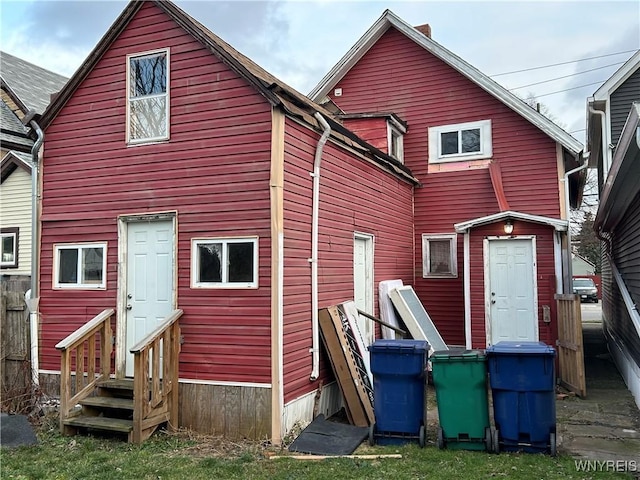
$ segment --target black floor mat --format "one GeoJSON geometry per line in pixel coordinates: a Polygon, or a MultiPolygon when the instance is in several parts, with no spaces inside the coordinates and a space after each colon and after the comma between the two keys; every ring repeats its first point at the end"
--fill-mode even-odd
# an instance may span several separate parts
{"type": "Polygon", "coordinates": [[[349,455],[357,448],[368,435],[369,427],[358,427],[344,423],[336,422],[325,419],[324,415],[318,415],[300,434],[296,439],[289,447],[289,451],[314,454],[319,455],[349,455]]]}

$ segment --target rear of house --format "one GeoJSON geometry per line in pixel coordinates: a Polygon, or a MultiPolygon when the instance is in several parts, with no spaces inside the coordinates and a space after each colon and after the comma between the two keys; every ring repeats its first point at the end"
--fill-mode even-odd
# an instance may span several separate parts
{"type": "Polygon", "coordinates": [[[341,402],[330,369],[320,351],[316,310],[361,295],[360,308],[375,314],[377,282],[388,277],[412,279],[413,178],[408,169],[344,129],[328,112],[278,81],[169,2],[131,2],[43,117],[47,140],[43,161],[41,268],[39,283],[41,324],[40,375],[44,385],[56,392],[59,383],[60,357],[54,345],[106,308],[115,309],[115,376],[133,376],[131,347],[178,308],[184,312],[181,318],[179,425],[207,433],[222,433],[229,437],[270,438],[276,443],[296,421],[309,421],[315,407],[332,414],[341,402]],[[317,389],[323,387],[318,407],[314,402],[317,389]]]}
{"type": "Polygon", "coordinates": [[[397,117],[396,127],[389,122],[389,152],[402,159],[422,184],[415,191],[415,289],[447,344],[483,348],[500,340],[540,340],[554,346],[557,336],[554,294],[570,291],[570,261],[567,230],[570,204],[576,207],[579,175],[566,179],[565,172],[579,165],[581,145],[567,133],[448,50],[432,40],[428,26],[412,27],[387,10],[313,90],[311,98],[341,111],[346,119],[360,118],[357,128],[368,141],[375,141],[381,132],[373,130],[374,117],[397,117]]]}

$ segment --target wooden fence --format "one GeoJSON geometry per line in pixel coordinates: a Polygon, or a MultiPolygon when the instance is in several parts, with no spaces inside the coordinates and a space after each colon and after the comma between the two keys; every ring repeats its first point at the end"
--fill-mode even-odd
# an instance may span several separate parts
{"type": "Polygon", "coordinates": [[[576,393],[580,397],[586,397],[586,386],[581,311],[581,305],[579,295],[554,295],[557,302],[558,330],[557,348],[559,364],[558,378],[561,386],[576,393]]]}

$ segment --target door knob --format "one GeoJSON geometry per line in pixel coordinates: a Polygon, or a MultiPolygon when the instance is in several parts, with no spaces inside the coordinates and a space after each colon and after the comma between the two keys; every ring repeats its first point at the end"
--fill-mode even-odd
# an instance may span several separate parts
{"type": "Polygon", "coordinates": [[[126,308],[127,310],[131,310],[132,309],[132,305],[131,304],[127,304],[126,308]]]}
{"type": "Polygon", "coordinates": [[[491,300],[491,304],[495,304],[497,302],[495,300],[491,300]]]}

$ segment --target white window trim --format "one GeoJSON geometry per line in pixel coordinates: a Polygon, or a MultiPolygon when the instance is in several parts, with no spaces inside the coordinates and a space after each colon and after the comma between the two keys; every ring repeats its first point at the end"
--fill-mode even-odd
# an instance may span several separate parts
{"type": "Polygon", "coordinates": [[[403,142],[404,132],[393,123],[391,121],[387,121],[388,154],[399,161],[399,162],[404,163],[404,149],[403,142]],[[397,154],[392,151],[392,138],[394,134],[397,136],[397,154]]]}
{"type": "Polygon", "coordinates": [[[1,240],[3,245],[5,237],[13,237],[13,261],[4,261],[0,256],[0,267],[5,268],[18,268],[18,252],[19,228],[8,228],[0,234],[0,242],[1,240]]]}
{"type": "MultiPolygon", "coordinates": [[[[248,236],[246,237],[214,237],[192,238],[191,243],[191,288],[228,289],[254,289],[258,288],[259,271],[259,240],[258,236],[248,236]],[[252,242],[254,250],[253,260],[254,282],[198,282],[199,262],[197,252],[198,245],[202,243],[221,243],[225,244],[234,243],[245,243],[252,242]]],[[[223,262],[225,260],[228,250],[223,247],[223,262]]],[[[223,279],[227,273],[223,271],[223,279]]]]}
{"type": "MultiPolygon", "coordinates": [[[[143,144],[156,143],[168,140],[170,136],[170,122],[169,120],[170,108],[170,51],[168,48],[162,49],[148,51],[126,55],[126,143],[129,145],[138,145],[143,144]],[[166,135],[164,136],[135,139],[131,139],[130,125],[131,119],[130,98],[130,66],[131,60],[136,58],[156,55],[165,53],[166,57],[166,91],[164,95],[166,97],[165,108],[166,135]]],[[[161,95],[154,95],[157,97],[163,96],[161,95]]]]}
{"type": "Polygon", "coordinates": [[[106,289],[107,265],[107,242],[95,242],[91,243],[81,243],[59,244],[54,244],[53,251],[53,289],[67,289],[100,290],[106,289]],[[98,247],[103,249],[102,268],[102,280],[99,284],[95,283],[84,284],[80,283],[71,284],[67,283],[59,283],[58,276],[60,267],[59,262],[59,251],[65,249],[75,249],[79,250],[78,257],[78,279],[82,278],[80,270],[81,263],[80,260],[82,256],[81,251],[86,248],[96,248],[98,247]]]}
{"type": "Polygon", "coordinates": [[[484,120],[482,121],[470,122],[430,127],[428,132],[429,140],[429,163],[440,163],[484,159],[492,157],[492,129],[491,120],[484,120]],[[441,134],[444,133],[473,129],[480,128],[480,152],[463,153],[444,155],[441,152],[441,134]]]}
{"type": "Polygon", "coordinates": [[[422,234],[422,256],[423,278],[458,278],[457,257],[457,233],[450,234],[440,233],[438,234],[422,234]],[[429,265],[430,251],[429,242],[432,240],[450,240],[450,257],[451,273],[431,273],[429,270],[429,265]]]}

